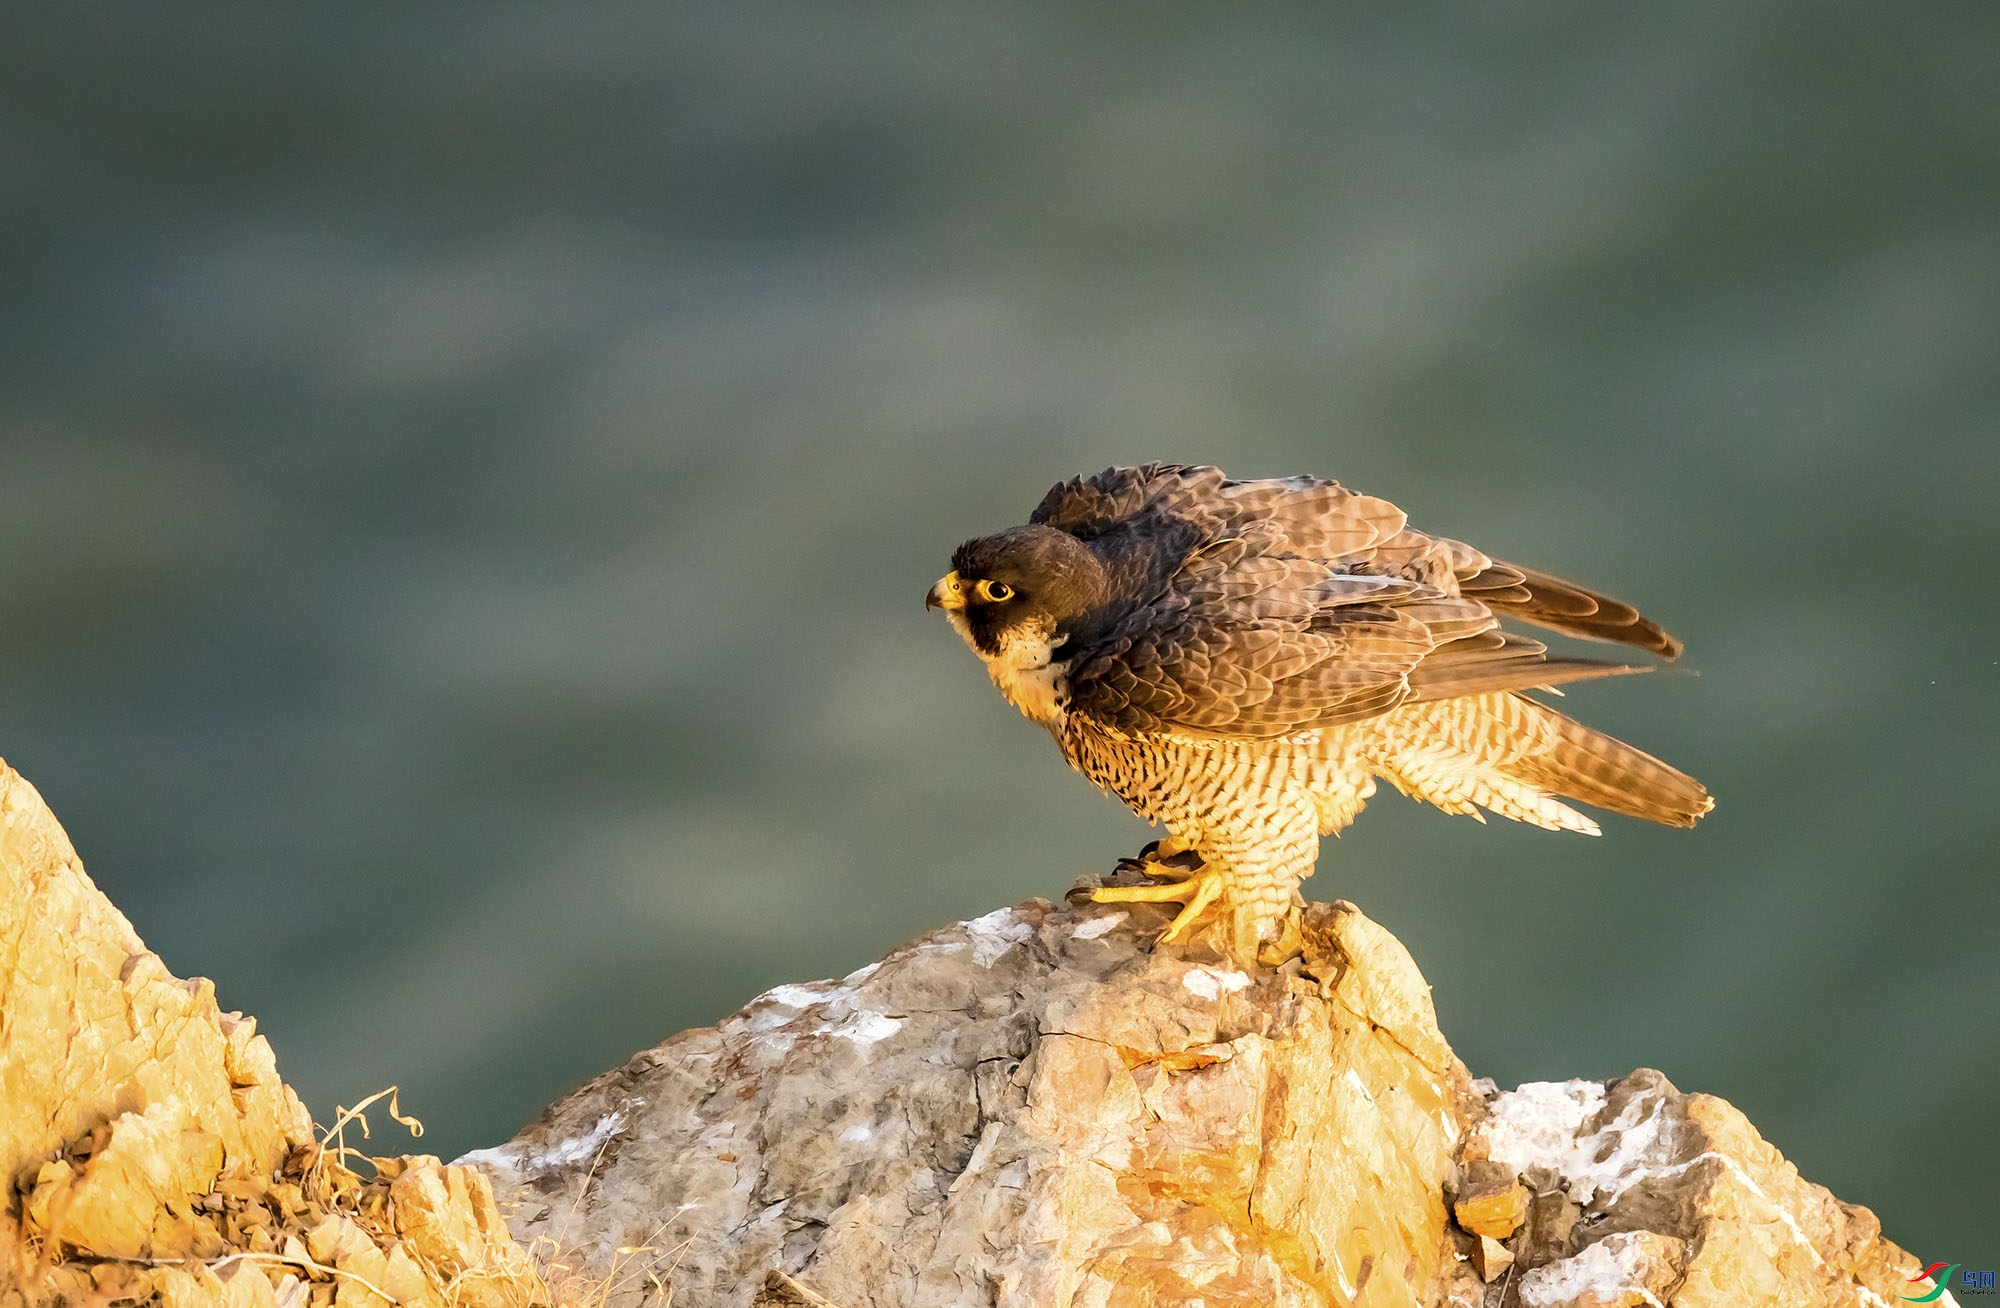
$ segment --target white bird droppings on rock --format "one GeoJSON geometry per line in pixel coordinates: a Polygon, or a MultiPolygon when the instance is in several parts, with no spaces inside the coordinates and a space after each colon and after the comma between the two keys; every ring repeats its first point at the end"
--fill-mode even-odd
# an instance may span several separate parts
{"type": "Polygon", "coordinates": [[[1094,918],[1078,926],[1072,933],[1074,938],[1084,940],[1095,940],[1107,934],[1128,919],[1129,914],[1123,911],[1119,911],[1103,916],[1094,918]]]}
{"type": "Polygon", "coordinates": [[[1013,909],[1003,908],[959,924],[970,939],[975,963],[984,968],[989,967],[1010,949],[1024,942],[1032,935],[1033,929],[1029,924],[1018,920],[1013,909]]]}
{"type": "Polygon", "coordinates": [[[1182,978],[1182,985],[1192,993],[1206,1000],[1214,1001],[1223,993],[1233,993],[1246,989],[1250,984],[1250,979],[1246,974],[1233,970],[1218,970],[1196,967],[1189,970],[1182,978]]]}
{"type": "Polygon", "coordinates": [[[455,1164],[478,1164],[511,1170],[517,1176],[528,1179],[577,1163],[592,1160],[607,1140],[625,1130],[626,1120],[622,1112],[612,1112],[602,1116],[590,1131],[581,1136],[538,1148],[516,1143],[468,1152],[455,1160],[455,1164]]]}
{"type": "Polygon", "coordinates": [[[877,1012],[863,1011],[838,1024],[828,1023],[816,1028],[814,1033],[849,1040],[859,1047],[866,1048],[896,1033],[904,1024],[904,1020],[877,1012]]]}
{"type": "Polygon", "coordinates": [[[1581,1133],[1584,1124],[1605,1108],[1605,1086],[1595,1081],[1529,1082],[1494,1099],[1487,1128],[1489,1156],[1520,1171],[1533,1166],[1551,1167],[1565,1178],[1570,1196],[1580,1203],[1611,1203],[1648,1169],[1648,1160],[1659,1141],[1663,1100],[1659,1092],[1634,1093],[1613,1121],[1586,1135],[1581,1133]]]}
{"type": "Polygon", "coordinates": [[[1681,1241],[1649,1231],[1615,1233],[1569,1257],[1526,1272],[1518,1283],[1518,1298],[1524,1308],[1554,1308],[1558,1305],[1586,1308],[1632,1303],[1634,1298],[1655,1308],[1665,1308],[1655,1291],[1665,1288],[1676,1276],[1676,1257],[1683,1249],[1681,1241]]]}
{"type": "Polygon", "coordinates": [[[825,1001],[829,996],[822,990],[812,985],[796,984],[783,984],[766,991],[760,998],[800,1012],[825,1001]]]}
{"type": "Polygon", "coordinates": [[[1491,1158],[1523,1169],[1536,1164],[1560,1169],[1584,1121],[1603,1108],[1606,1095],[1602,1082],[1573,1080],[1562,1082],[1528,1082],[1493,1098],[1486,1128],[1491,1158]]]}

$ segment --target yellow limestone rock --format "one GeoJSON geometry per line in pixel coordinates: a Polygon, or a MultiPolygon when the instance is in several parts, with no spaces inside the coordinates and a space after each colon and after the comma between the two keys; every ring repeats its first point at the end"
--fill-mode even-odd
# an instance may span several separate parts
{"type": "Polygon", "coordinates": [[[37,1234],[92,1255],[130,1258],[214,1253],[222,1244],[213,1223],[191,1207],[224,1174],[268,1174],[311,1137],[310,1118],[278,1076],[267,1044],[250,1025],[219,1011],[210,982],[174,979],[88,879],[64,833],[28,783],[0,763],[0,996],[7,1018],[0,1030],[0,1177],[31,1178],[26,1213],[37,1234]]]}
{"type": "Polygon", "coordinates": [[[203,1266],[192,1272],[174,1267],[152,1269],[150,1276],[163,1308],[281,1308],[269,1280],[256,1269],[237,1265],[225,1269],[229,1274],[227,1280],[203,1266]]]}
{"type": "Polygon", "coordinates": [[[372,1247],[372,1240],[348,1217],[336,1213],[329,1214],[305,1235],[305,1243],[309,1257],[320,1264],[338,1266],[361,1248],[372,1247]]]}
{"type": "Polygon", "coordinates": [[[1529,1192],[1510,1171],[1487,1162],[1477,1161],[1462,1166],[1463,1177],[1453,1199],[1453,1213],[1459,1225],[1473,1235],[1499,1240],[1510,1238],[1525,1220],[1529,1209],[1529,1192]]]}
{"type": "Polygon", "coordinates": [[[431,1159],[383,1160],[381,1176],[368,1182],[321,1154],[308,1114],[278,1075],[272,1049],[249,1018],[219,1010],[210,982],[174,978],[87,878],[69,842],[32,787],[0,762],[0,1187],[0,1308],[39,1302],[147,1301],[232,1308],[299,1308],[313,1296],[346,1305],[397,1302],[428,1308],[483,1308],[547,1302],[532,1261],[507,1235],[483,1175],[431,1159]],[[343,1274],[309,1287],[298,1275],[306,1258],[343,1274]]]}
{"type": "Polygon", "coordinates": [[[1514,1182],[1503,1189],[1489,1191],[1457,1200],[1454,1204],[1454,1213],[1461,1227],[1474,1235],[1504,1240],[1518,1229],[1526,1217],[1529,1197],[1526,1188],[1514,1182]]]}
{"type": "Polygon", "coordinates": [[[443,1283],[455,1286],[456,1302],[465,1308],[520,1303],[525,1288],[537,1283],[533,1261],[513,1240],[494,1201],[488,1178],[475,1168],[443,1165],[435,1156],[411,1157],[390,1186],[389,1201],[393,1225],[405,1245],[389,1254],[392,1274],[399,1256],[436,1270],[443,1283]]]}
{"type": "Polygon", "coordinates": [[[1722,1099],[1698,1094],[1686,1096],[1681,1108],[1706,1145],[1704,1206],[1703,1243],[1687,1266],[1678,1300],[1689,1308],[1756,1303],[1782,1308],[1829,1303],[1900,1303],[1921,1263],[1881,1237],[1879,1222],[1868,1209],[1843,1203],[1823,1188],[1808,1181],[1755,1131],[1744,1115],[1722,1099]]]}
{"type": "Polygon", "coordinates": [[[1514,1261],[1512,1253],[1499,1241],[1487,1236],[1478,1236],[1470,1252],[1471,1262],[1481,1280],[1489,1284],[1511,1267],[1514,1261]]]}

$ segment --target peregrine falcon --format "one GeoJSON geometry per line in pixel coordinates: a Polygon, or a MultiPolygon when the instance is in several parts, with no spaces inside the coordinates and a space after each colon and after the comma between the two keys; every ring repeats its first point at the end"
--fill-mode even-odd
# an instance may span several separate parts
{"type": "Polygon", "coordinates": [[[1214,908],[1226,951],[1244,959],[1278,935],[1316,861],[1319,839],[1351,823],[1382,777],[1409,796],[1483,820],[1482,810],[1547,828],[1597,834],[1598,826],[1563,799],[1669,825],[1691,827],[1713,804],[1699,781],[1524,694],[1561,683],[1646,670],[1646,666],[1554,655],[1537,639],[1499,627],[1502,617],[1677,658],[1681,643],[1629,605],[1529,568],[1498,561],[1464,543],[1414,531],[1396,505],[1311,476],[1233,482],[1215,467],[1154,464],[1065,481],[1050,490],[1025,525],[963,543],[925,603],[942,609],[1007,699],[1052,734],[1068,763],[1167,834],[1141,856],[1153,884],[1096,888],[1097,902],[1163,901],[1183,905],[1161,940],[1180,940],[1214,908]]]}

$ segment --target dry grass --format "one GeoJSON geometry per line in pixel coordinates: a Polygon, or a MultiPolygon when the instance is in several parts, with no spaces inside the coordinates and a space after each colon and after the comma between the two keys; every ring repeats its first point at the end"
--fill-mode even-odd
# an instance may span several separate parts
{"type": "Polygon", "coordinates": [[[601,1273],[586,1271],[581,1265],[582,1246],[571,1241],[570,1232],[609,1145],[608,1140],[600,1144],[553,1236],[538,1236],[529,1244],[529,1251],[553,1295],[556,1308],[605,1308],[614,1297],[638,1290],[640,1303],[670,1308],[674,1295],[669,1279],[686,1249],[686,1242],[665,1250],[655,1243],[672,1217],[663,1220],[642,1244],[616,1247],[609,1269],[601,1273]]]}
{"type": "MultiPolygon", "coordinates": [[[[226,1177],[192,1203],[193,1214],[214,1231],[221,1250],[208,1257],[108,1259],[62,1245],[59,1234],[53,1241],[2,1215],[0,1222],[0,1308],[45,1304],[134,1304],[157,1301],[162,1269],[227,1277],[248,1266],[269,1277],[281,1308],[330,1308],[342,1282],[349,1282],[391,1303],[403,1302],[379,1278],[349,1265],[356,1245],[315,1257],[313,1247],[345,1229],[330,1219],[341,1218],[381,1254],[394,1250],[419,1270],[426,1288],[415,1300],[459,1308],[601,1308],[636,1291],[639,1302],[671,1308],[670,1277],[684,1246],[663,1250],[648,1242],[616,1249],[608,1271],[589,1271],[583,1264],[584,1245],[570,1242],[569,1232],[599,1162],[595,1159],[555,1237],[538,1237],[524,1249],[510,1241],[479,1244],[490,1256],[475,1262],[426,1258],[400,1227],[391,1187],[412,1168],[433,1162],[408,1155],[378,1156],[349,1144],[346,1131],[357,1128],[364,1142],[373,1138],[367,1111],[386,1099],[385,1113],[418,1140],[423,1123],[402,1112],[393,1085],[349,1108],[336,1106],[334,1120],[311,1145],[296,1149],[269,1177],[226,1177]]],[[[383,1262],[362,1248],[362,1260],[379,1268],[383,1262]]],[[[78,1150],[78,1163],[87,1163],[92,1151],[78,1150]]]]}

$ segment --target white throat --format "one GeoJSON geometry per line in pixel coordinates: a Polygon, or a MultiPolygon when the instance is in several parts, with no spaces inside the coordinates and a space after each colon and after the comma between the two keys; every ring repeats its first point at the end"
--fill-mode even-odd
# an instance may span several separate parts
{"type": "Polygon", "coordinates": [[[961,613],[948,610],[947,618],[972,650],[982,658],[989,676],[1005,698],[1031,720],[1054,731],[1066,715],[1061,703],[1066,684],[1065,670],[1051,659],[1058,642],[1050,641],[1054,631],[1012,633],[997,655],[987,656],[978,648],[961,613]]]}

